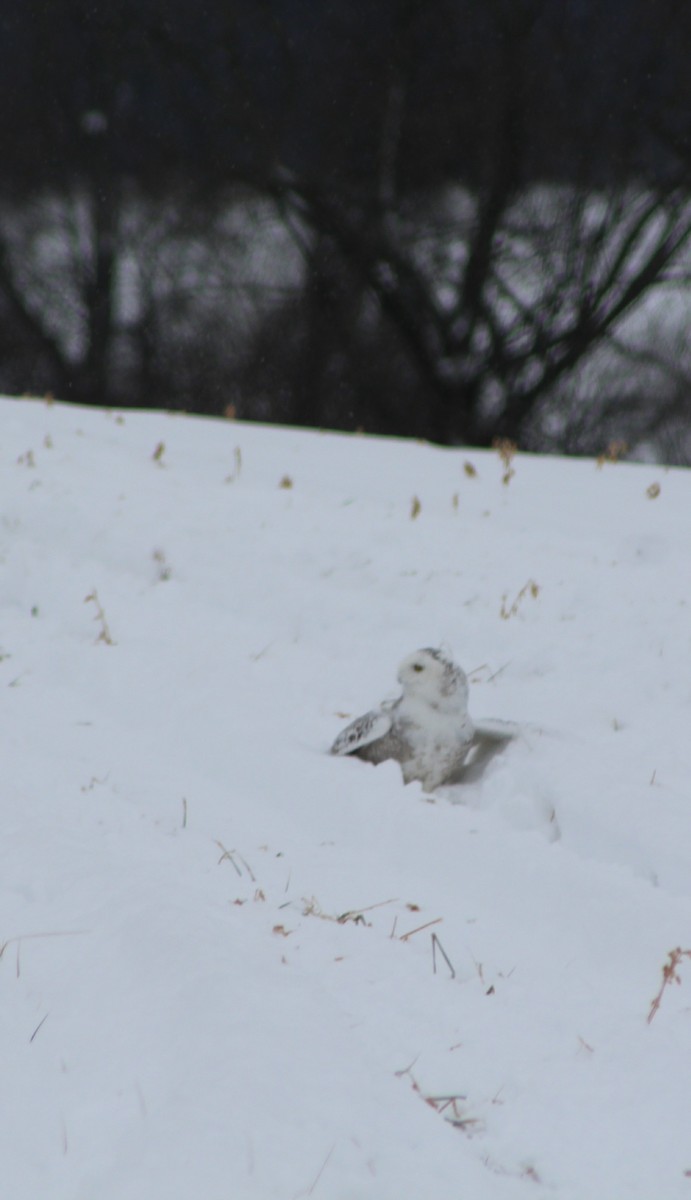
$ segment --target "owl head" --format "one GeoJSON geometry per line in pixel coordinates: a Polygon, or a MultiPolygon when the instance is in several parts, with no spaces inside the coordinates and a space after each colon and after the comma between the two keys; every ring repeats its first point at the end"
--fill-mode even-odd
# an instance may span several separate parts
{"type": "Polygon", "coordinates": [[[433,648],[422,648],[407,656],[399,666],[397,677],[406,695],[413,695],[435,705],[443,704],[466,707],[468,698],[468,687],[466,674],[441,651],[433,648]]]}

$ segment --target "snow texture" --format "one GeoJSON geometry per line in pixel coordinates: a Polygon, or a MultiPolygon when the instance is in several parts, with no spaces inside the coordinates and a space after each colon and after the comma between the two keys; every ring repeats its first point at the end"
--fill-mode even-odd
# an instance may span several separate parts
{"type": "Polygon", "coordinates": [[[682,954],[661,993],[670,950],[691,950],[690,473],[647,466],[516,456],[509,483],[497,454],[148,413],[117,413],[25,400],[0,400],[0,690],[3,777],[0,852],[0,1047],[5,1105],[0,1130],[3,1194],[15,1200],[422,1200],[687,1200],[691,1193],[691,958],[682,954]],[[476,779],[426,795],[419,781],[404,785],[397,762],[369,765],[327,751],[364,696],[384,696],[393,666],[411,646],[448,645],[467,672],[474,709],[514,734],[476,779]]]}

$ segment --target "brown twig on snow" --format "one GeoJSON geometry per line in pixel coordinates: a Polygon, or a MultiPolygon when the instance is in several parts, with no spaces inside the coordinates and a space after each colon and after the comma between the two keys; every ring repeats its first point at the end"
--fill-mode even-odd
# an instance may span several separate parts
{"type": "Polygon", "coordinates": [[[390,899],[354,910],[350,910],[338,916],[335,920],[342,925],[350,920],[357,921],[362,914],[387,905],[397,902],[395,897],[390,899]]]}
{"type": "Polygon", "coordinates": [[[456,978],[456,972],[441,943],[435,932],[431,934],[432,945],[433,973],[436,974],[436,948],[438,947],[441,954],[450,970],[452,979],[456,978]]]}
{"type": "Polygon", "coordinates": [[[431,926],[442,922],[443,918],[440,917],[428,922],[413,929],[404,934],[401,935],[400,940],[404,941],[421,931],[431,926]]]}
{"type": "Polygon", "coordinates": [[[334,1143],[327,1154],[323,1162],[310,1186],[305,1190],[301,1191],[294,1195],[294,1200],[302,1200],[302,1198],[312,1196],[319,1181],[324,1171],[327,1166],[336,1147],[336,1143],[334,1143]]]}
{"type": "Polygon", "coordinates": [[[84,603],[94,603],[96,610],[95,620],[100,622],[101,628],[95,643],[101,642],[111,646],[116,644],[111,635],[104,611],[99,599],[96,588],[84,598],[84,603]]]}
{"type": "Polygon", "coordinates": [[[29,1043],[32,1044],[36,1036],[40,1029],[47,1019],[49,1014],[47,1012],[34,1030],[29,1039],[29,1043]]]}
{"type": "Polygon", "coordinates": [[[652,1002],[647,1018],[647,1023],[650,1024],[660,1007],[661,1001],[666,988],[673,983],[680,984],[682,979],[677,971],[683,957],[691,958],[691,950],[677,947],[668,953],[668,959],[662,966],[662,982],[658,992],[652,1002]]]}

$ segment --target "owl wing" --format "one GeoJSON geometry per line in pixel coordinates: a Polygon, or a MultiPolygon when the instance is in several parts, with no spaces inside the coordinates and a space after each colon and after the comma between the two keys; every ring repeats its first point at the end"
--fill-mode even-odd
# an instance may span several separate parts
{"type": "Polygon", "coordinates": [[[389,711],[384,708],[377,710],[373,710],[355,720],[340,733],[332,745],[330,753],[336,755],[346,755],[357,752],[385,737],[390,731],[392,727],[392,719],[389,711]]]}
{"type": "Polygon", "coordinates": [[[447,782],[452,783],[471,783],[480,779],[489,763],[504,750],[506,746],[520,734],[521,728],[517,723],[493,719],[483,719],[474,722],[474,730],[465,759],[453,773],[447,782]]]}

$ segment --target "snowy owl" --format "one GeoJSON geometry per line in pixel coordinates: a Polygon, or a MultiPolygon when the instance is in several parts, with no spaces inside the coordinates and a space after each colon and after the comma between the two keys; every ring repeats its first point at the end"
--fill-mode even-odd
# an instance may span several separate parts
{"type": "Polygon", "coordinates": [[[358,718],[342,731],[330,749],[333,755],[354,755],[375,765],[390,759],[400,762],[405,783],[418,780],[428,792],[440,786],[478,778],[488,761],[509,741],[516,736],[518,729],[513,723],[489,720],[474,724],[468,713],[468,682],[464,672],[438,649],[423,648],[407,656],[398,668],[398,679],[404,692],[396,701],[384,701],[379,707],[358,718]]]}
{"type": "Polygon", "coordinates": [[[354,755],[376,764],[392,758],[400,763],[405,783],[418,779],[427,791],[451,781],[461,768],[473,743],[475,731],[467,709],[468,685],[465,673],[439,650],[425,647],[403,659],[398,671],[398,680],[404,692],[398,700],[386,702],[354,721],[338,736],[331,749],[333,755],[354,755]]]}

